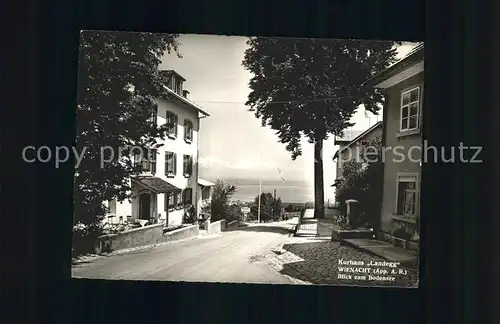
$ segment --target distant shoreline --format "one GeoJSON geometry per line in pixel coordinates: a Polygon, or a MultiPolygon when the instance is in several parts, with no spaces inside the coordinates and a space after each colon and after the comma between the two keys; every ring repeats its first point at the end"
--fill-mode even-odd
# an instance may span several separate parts
{"type": "MultiPolygon", "coordinates": [[[[314,201],[314,186],[304,181],[294,180],[286,181],[266,180],[262,180],[262,193],[272,193],[275,189],[277,197],[281,199],[284,205],[292,204],[293,205],[298,205],[303,204],[308,201],[314,201]]],[[[231,200],[233,202],[239,201],[243,203],[253,203],[259,192],[259,180],[253,179],[219,179],[227,184],[236,186],[236,191],[231,200]]],[[[215,183],[218,180],[202,176],[200,177],[215,183]]],[[[325,205],[328,199],[325,197],[325,205]]]]}
{"type": "MultiPolygon", "coordinates": [[[[305,181],[295,180],[288,180],[284,182],[277,180],[268,180],[262,179],[262,185],[265,186],[288,187],[292,186],[295,187],[313,187],[313,183],[309,183],[305,181]]],[[[235,179],[231,178],[225,179],[221,178],[222,181],[228,184],[235,185],[235,186],[242,185],[259,185],[260,180],[256,179],[235,179]]],[[[215,183],[217,179],[204,178],[202,175],[201,178],[208,180],[215,183]]]]}
{"type": "MultiPolygon", "coordinates": [[[[289,183],[291,182],[283,183],[284,182],[273,183],[263,181],[262,186],[262,193],[269,193],[273,194],[274,190],[276,190],[276,197],[279,198],[283,201],[300,204],[310,200],[313,198],[314,190],[313,186],[306,185],[302,183],[289,183]]],[[[232,198],[236,200],[251,202],[258,196],[259,190],[259,183],[251,180],[249,181],[232,181],[230,179],[227,183],[236,186],[236,191],[232,198]]]]}

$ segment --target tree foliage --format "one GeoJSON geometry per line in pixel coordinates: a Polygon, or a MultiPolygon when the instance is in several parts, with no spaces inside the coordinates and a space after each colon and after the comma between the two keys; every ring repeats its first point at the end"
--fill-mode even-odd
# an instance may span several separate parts
{"type": "Polygon", "coordinates": [[[361,152],[360,161],[355,160],[345,161],[342,167],[342,176],[337,183],[336,192],[336,199],[339,203],[339,209],[345,216],[346,210],[345,200],[354,199],[360,202],[361,223],[368,227],[372,227],[378,230],[380,217],[383,185],[383,153],[381,137],[367,141],[365,150],[361,152]]]}
{"type": "Polygon", "coordinates": [[[205,210],[211,214],[211,220],[216,221],[227,218],[231,213],[231,205],[230,201],[232,197],[236,190],[236,186],[227,184],[221,180],[217,180],[215,184],[212,188],[210,205],[205,207],[205,210]]]}
{"type": "Polygon", "coordinates": [[[74,182],[74,223],[82,223],[88,225],[96,224],[105,211],[103,201],[116,198],[120,201],[130,197],[129,176],[139,173],[141,167],[133,164],[129,150],[135,146],[148,149],[158,146],[157,139],[165,136],[165,128],[157,126],[152,117],[156,113],[158,97],[166,96],[163,90],[165,79],[157,70],[164,52],[178,51],[177,35],[166,35],[146,33],[133,33],[94,31],[85,31],[81,35],[78,81],[78,96],[76,120],[76,140],[75,145],[78,152],[83,152],[83,158],[76,170],[74,182]],[[112,158],[112,162],[102,163],[101,152],[109,153],[105,158],[112,158]]]}
{"type": "MultiPolygon", "coordinates": [[[[281,199],[282,198],[278,197],[275,202],[273,194],[269,193],[261,193],[260,198],[261,196],[260,207],[260,215],[261,221],[268,221],[276,218],[280,210],[282,205],[281,199]],[[276,211],[276,213],[273,212],[276,211]]],[[[258,217],[259,195],[257,195],[254,200],[253,206],[251,208],[251,213],[253,218],[257,219],[258,217]]]]}
{"type": "Polygon", "coordinates": [[[244,219],[244,215],[242,211],[242,207],[244,207],[242,203],[238,201],[230,205],[225,219],[229,222],[236,220],[240,221],[244,219]]]}
{"type": "Polygon", "coordinates": [[[262,126],[268,126],[275,130],[280,141],[285,144],[293,160],[302,154],[301,139],[305,137],[315,145],[315,213],[318,218],[324,216],[322,143],[330,134],[341,136],[344,129],[352,125],[350,119],[359,105],[363,104],[366,110],[376,114],[383,99],[382,92],[364,83],[373,75],[382,71],[395,61],[395,42],[375,41],[275,38],[254,37],[249,40],[243,63],[244,67],[253,74],[250,83],[251,92],[246,103],[262,122],[262,126]]]}

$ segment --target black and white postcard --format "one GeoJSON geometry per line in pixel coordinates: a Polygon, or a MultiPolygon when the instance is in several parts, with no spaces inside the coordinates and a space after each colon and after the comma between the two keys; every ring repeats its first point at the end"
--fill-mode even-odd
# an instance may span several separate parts
{"type": "Polygon", "coordinates": [[[301,285],[325,285],[418,288],[421,164],[437,158],[432,149],[425,147],[422,135],[422,117],[424,89],[424,44],[401,41],[279,38],[99,31],[82,31],[79,58],[75,159],[72,264],[72,277],[97,279],[301,285]]]}

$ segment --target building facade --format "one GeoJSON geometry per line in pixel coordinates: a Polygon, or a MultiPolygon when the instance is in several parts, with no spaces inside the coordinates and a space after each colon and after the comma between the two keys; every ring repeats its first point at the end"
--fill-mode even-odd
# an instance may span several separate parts
{"type": "Polygon", "coordinates": [[[379,235],[383,239],[395,240],[393,236],[396,231],[404,230],[412,240],[419,240],[418,224],[420,217],[420,194],[422,143],[422,114],[424,107],[424,46],[420,45],[404,58],[380,74],[374,77],[370,82],[374,87],[385,90],[385,99],[383,133],[382,137],[385,155],[384,170],[383,198],[381,212],[381,230],[379,235]]]}
{"type": "Polygon", "coordinates": [[[157,125],[167,125],[167,133],[164,140],[159,138],[158,142],[164,144],[157,149],[146,152],[143,157],[139,154],[134,155],[134,163],[142,164],[144,172],[137,176],[129,178],[132,191],[132,199],[120,202],[113,200],[108,203],[108,214],[105,221],[109,223],[117,223],[134,220],[140,220],[151,223],[162,222],[168,225],[177,225],[182,224],[184,215],[194,207],[197,215],[199,210],[198,187],[198,145],[199,139],[200,119],[209,116],[203,109],[187,98],[188,92],[183,87],[185,79],[174,71],[162,71],[168,80],[165,90],[168,95],[157,100],[158,108],[155,118],[157,125]]]}
{"type": "Polygon", "coordinates": [[[342,178],[343,172],[343,166],[346,162],[353,161],[362,162],[362,156],[366,145],[371,141],[382,136],[382,122],[378,122],[369,128],[363,131],[350,131],[349,135],[339,139],[335,139],[334,145],[339,145],[339,148],[332,159],[336,162],[336,182],[342,178]],[[351,140],[345,140],[345,138],[349,138],[351,140]]]}

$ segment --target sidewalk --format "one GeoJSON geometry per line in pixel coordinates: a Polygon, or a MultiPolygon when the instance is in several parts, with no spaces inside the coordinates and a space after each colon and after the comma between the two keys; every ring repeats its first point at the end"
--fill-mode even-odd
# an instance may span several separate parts
{"type": "Polygon", "coordinates": [[[325,208],[325,218],[321,219],[314,219],[314,209],[307,209],[302,220],[302,223],[299,227],[296,233],[296,236],[322,237],[321,238],[331,237],[332,232],[333,228],[333,217],[335,216],[336,210],[325,208]]]}
{"type": "Polygon", "coordinates": [[[292,279],[293,283],[304,284],[388,287],[404,287],[409,288],[418,287],[418,270],[415,269],[415,264],[419,261],[416,253],[392,246],[386,243],[369,239],[352,239],[340,241],[331,241],[331,235],[334,224],[333,219],[336,211],[325,209],[325,219],[313,219],[314,210],[307,211],[297,232],[287,243],[273,250],[267,258],[271,266],[284,275],[292,279]],[[339,260],[347,260],[360,261],[367,265],[371,262],[384,261],[399,262],[398,273],[393,281],[384,281],[345,279],[339,277],[339,260]]]}
{"type": "Polygon", "coordinates": [[[402,248],[396,247],[386,242],[380,241],[373,239],[345,239],[340,242],[358,249],[377,256],[392,262],[399,262],[404,265],[412,267],[418,266],[418,253],[408,250],[402,248]]]}
{"type": "Polygon", "coordinates": [[[379,287],[418,287],[418,271],[406,267],[402,264],[398,269],[404,269],[406,274],[398,274],[394,281],[386,281],[350,280],[339,278],[339,259],[348,260],[361,261],[367,264],[374,261],[382,262],[386,259],[348,245],[341,245],[340,242],[332,242],[329,238],[317,237],[291,237],[286,244],[276,247],[266,258],[270,266],[280,273],[290,278],[295,284],[312,285],[370,286],[379,287]]]}

